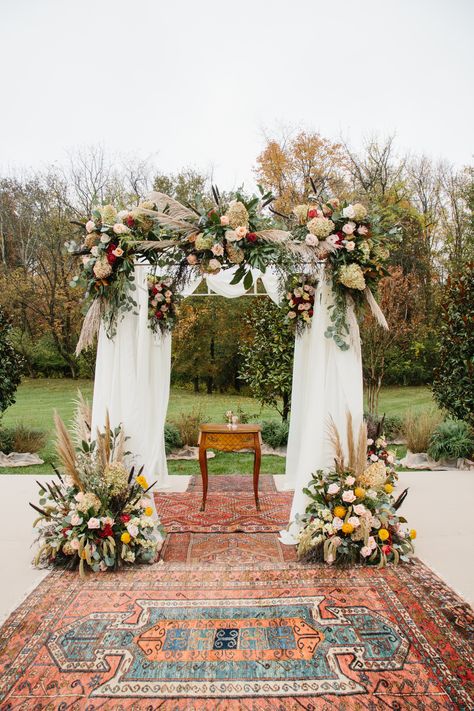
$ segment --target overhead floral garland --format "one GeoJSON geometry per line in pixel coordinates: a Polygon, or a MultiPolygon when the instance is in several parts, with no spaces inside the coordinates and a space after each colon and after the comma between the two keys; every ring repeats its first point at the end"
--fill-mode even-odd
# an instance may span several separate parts
{"type": "Polygon", "coordinates": [[[280,273],[283,285],[288,281],[282,303],[292,329],[298,333],[312,321],[318,262],[324,261],[333,284],[334,302],[331,312],[331,324],[325,333],[342,349],[348,349],[347,337],[349,333],[347,309],[368,304],[382,325],[388,326],[373,296],[380,278],[387,273],[384,264],[389,256],[388,244],[397,231],[384,232],[377,215],[369,215],[364,205],[343,203],[335,198],[319,205],[305,204],[295,206],[291,215],[285,216],[268,210],[274,196],[260,188],[260,194],[247,197],[240,191],[225,199],[213,185],[214,207],[205,206],[200,197],[193,206],[186,206],[162,193],[154,192],[134,209],[118,211],[110,204],[94,211],[85,225],[81,244],[69,243],[69,250],[81,257],[82,270],[72,283],[84,285],[88,309],[76,353],[91,344],[103,319],[109,336],[114,335],[118,314],[135,309],[133,272],[136,264],[142,262],[155,266],[160,275],[149,279],[149,325],[154,330],[169,330],[175,325],[182,284],[197,274],[216,274],[222,270],[234,268],[232,284],[242,283],[247,290],[253,285],[253,270],[264,272],[271,266],[280,273]]]}

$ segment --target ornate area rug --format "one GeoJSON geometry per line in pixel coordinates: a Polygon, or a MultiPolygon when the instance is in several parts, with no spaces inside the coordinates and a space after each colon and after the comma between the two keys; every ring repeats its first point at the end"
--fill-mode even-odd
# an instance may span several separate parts
{"type": "Polygon", "coordinates": [[[261,477],[265,484],[260,488],[260,511],[256,510],[251,477],[241,477],[216,476],[210,478],[205,512],[201,512],[202,488],[195,479],[185,493],[170,493],[160,492],[154,494],[157,511],[167,532],[183,532],[208,533],[213,532],[228,533],[241,531],[246,532],[265,532],[278,531],[287,526],[294,492],[278,492],[268,489],[273,483],[272,477],[261,477]],[[245,480],[241,489],[234,479],[245,480]]]}
{"type": "Polygon", "coordinates": [[[162,560],[166,562],[178,562],[190,564],[211,563],[216,562],[233,566],[253,563],[257,565],[261,563],[296,561],[296,546],[283,545],[278,541],[278,533],[171,533],[166,538],[161,554],[162,560]]]}
{"type": "Polygon", "coordinates": [[[1,630],[0,671],[0,708],[30,710],[54,709],[161,710],[170,711],[305,710],[470,709],[474,707],[472,646],[468,643],[473,624],[468,608],[422,564],[382,570],[363,568],[340,570],[291,564],[261,564],[258,568],[167,564],[80,579],[73,573],[52,572],[9,619],[1,630]]]}

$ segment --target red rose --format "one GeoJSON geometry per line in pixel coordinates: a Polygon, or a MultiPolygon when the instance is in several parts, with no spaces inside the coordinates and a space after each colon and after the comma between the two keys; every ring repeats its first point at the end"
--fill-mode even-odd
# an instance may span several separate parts
{"type": "Polygon", "coordinates": [[[120,520],[124,523],[126,523],[130,521],[131,517],[129,514],[125,514],[125,513],[120,516],[120,520]]]}
{"type": "Polygon", "coordinates": [[[98,534],[100,538],[105,538],[110,536],[113,537],[113,530],[111,525],[109,524],[105,524],[102,530],[98,534]]]}
{"type": "Polygon", "coordinates": [[[317,209],[310,209],[308,212],[308,218],[312,219],[318,216],[318,212],[317,209]]]}
{"type": "Polygon", "coordinates": [[[112,252],[116,249],[117,245],[113,243],[110,243],[107,248],[106,253],[107,259],[109,263],[109,264],[113,265],[115,262],[117,258],[112,252]]]}
{"type": "Polygon", "coordinates": [[[338,238],[339,243],[346,238],[346,235],[341,230],[336,233],[338,238]]]}
{"type": "Polygon", "coordinates": [[[160,311],[158,311],[155,313],[155,317],[159,320],[163,319],[164,318],[164,314],[160,311]]]}
{"type": "Polygon", "coordinates": [[[382,546],[382,552],[386,555],[388,555],[391,551],[392,550],[390,545],[386,544],[382,546]]]}
{"type": "Polygon", "coordinates": [[[124,218],[124,223],[130,228],[134,227],[135,223],[135,221],[133,217],[129,215],[124,218]]]}
{"type": "Polygon", "coordinates": [[[313,309],[309,309],[308,312],[309,316],[312,317],[314,312],[313,309]]]}
{"type": "Polygon", "coordinates": [[[152,287],[152,291],[151,289],[153,295],[156,295],[158,292],[159,291],[156,285],[152,287]]]}
{"type": "Polygon", "coordinates": [[[215,214],[216,211],[213,209],[211,209],[208,213],[208,217],[210,217],[215,214]]]}
{"type": "Polygon", "coordinates": [[[248,241],[252,243],[256,242],[257,238],[258,238],[256,233],[250,232],[246,235],[247,242],[248,241]]]}

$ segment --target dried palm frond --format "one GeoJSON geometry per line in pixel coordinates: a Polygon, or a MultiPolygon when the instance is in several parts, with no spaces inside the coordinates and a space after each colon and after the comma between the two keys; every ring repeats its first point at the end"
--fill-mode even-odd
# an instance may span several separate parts
{"type": "Polygon", "coordinates": [[[288,242],[291,236],[289,232],[283,230],[273,229],[266,230],[262,230],[255,233],[257,237],[267,242],[272,243],[284,243],[288,242]]]}
{"type": "Polygon", "coordinates": [[[82,491],[84,488],[77,466],[76,454],[73,442],[63,422],[55,409],[54,414],[54,418],[56,433],[56,438],[55,445],[58,456],[66,472],[70,477],[77,488],[82,491]]]}
{"type": "Polygon", "coordinates": [[[365,421],[363,421],[360,426],[359,431],[356,452],[355,475],[357,477],[361,475],[365,469],[367,465],[367,425],[365,421]]]}
{"type": "Polygon", "coordinates": [[[148,195],[148,199],[155,203],[159,212],[163,212],[166,210],[171,217],[178,219],[188,219],[190,218],[195,219],[195,213],[189,208],[183,205],[178,201],[171,197],[161,192],[154,191],[148,195]]]}
{"type": "Polygon", "coordinates": [[[374,317],[380,326],[386,330],[389,330],[389,327],[385,317],[371,290],[367,286],[364,291],[364,294],[368,304],[374,317]]]}
{"type": "Polygon", "coordinates": [[[106,464],[109,464],[110,460],[111,448],[111,435],[110,418],[108,408],[106,411],[105,427],[104,436],[104,451],[106,460],[106,464]]]}
{"type": "Polygon", "coordinates": [[[148,215],[156,220],[159,224],[169,228],[178,230],[185,233],[192,233],[197,231],[196,225],[191,224],[182,220],[172,217],[165,213],[146,209],[140,208],[140,212],[148,215]]]}
{"type": "Polygon", "coordinates": [[[121,428],[114,448],[112,461],[114,462],[121,463],[123,460],[125,452],[125,434],[123,428],[121,428]]]}
{"type": "Polygon", "coordinates": [[[354,439],[353,425],[353,421],[352,414],[348,411],[346,414],[346,433],[347,441],[348,463],[348,469],[354,472],[356,467],[356,451],[354,439]]]}
{"type": "Polygon", "coordinates": [[[92,415],[90,403],[84,399],[82,392],[78,389],[75,404],[75,409],[71,431],[73,440],[76,446],[80,447],[83,441],[89,443],[91,438],[91,425],[92,415]]]}
{"type": "Polygon", "coordinates": [[[336,471],[342,473],[344,470],[344,454],[341,439],[336,425],[331,416],[329,426],[329,438],[331,443],[333,447],[334,455],[334,459],[336,467],[336,471]]]}
{"type": "Polygon", "coordinates": [[[173,239],[167,239],[169,240],[151,241],[146,240],[133,242],[134,246],[137,246],[139,250],[143,252],[152,251],[163,251],[170,247],[178,245],[180,241],[173,239]]]}
{"type": "Polygon", "coordinates": [[[103,435],[97,427],[96,444],[97,457],[98,459],[100,468],[103,472],[108,462],[106,453],[105,438],[104,433],[103,435]]]}
{"type": "Polygon", "coordinates": [[[81,331],[76,348],[75,353],[77,358],[83,350],[93,345],[95,337],[98,335],[103,311],[103,302],[101,298],[94,298],[84,319],[81,331]]]}

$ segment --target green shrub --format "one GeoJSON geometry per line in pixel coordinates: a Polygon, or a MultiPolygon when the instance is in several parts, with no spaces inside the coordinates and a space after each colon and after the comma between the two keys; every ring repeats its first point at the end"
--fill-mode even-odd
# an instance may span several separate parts
{"type": "Polygon", "coordinates": [[[14,451],[13,446],[13,437],[14,433],[12,428],[0,427],[0,451],[4,453],[4,454],[8,454],[14,451]]]}
{"type": "Polygon", "coordinates": [[[431,457],[436,460],[443,459],[471,458],[474,453],[474,433],[470,426],[464,421],[448,419],[437,426],[431,436],[429,444],[428,452],[431,457]]]}
{"type": "Polygon", "coordinates": [[[262,434],[262,440],[274,449],[286,446],[288,441],[289,424],[286,420],[281,422],[273,420],[261,422],[262,434]]]}
{"type": "Polygon", "coordinates": [[[170,454],[172,450],[179,449],[182,445],[182,441],[179,430],[175,425],[170,423],[166,423],[164,428],[165,448],[166,454],[170,454]]]}
{"type": "Polygon", "coordinates": [[[464,420],[474,427],[474,262],[463,265],[462,272],[452,276],[448,279],[442,306],[443,310],[440,331],[440,366],[436,369],[433,384],[434,400],[454,418],[464,420]]]}

